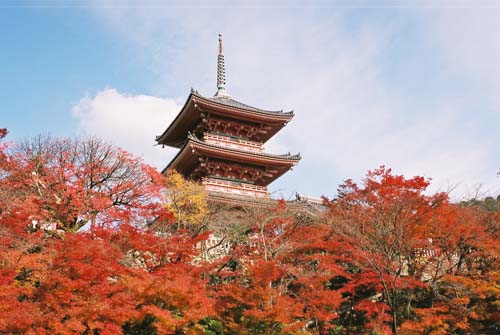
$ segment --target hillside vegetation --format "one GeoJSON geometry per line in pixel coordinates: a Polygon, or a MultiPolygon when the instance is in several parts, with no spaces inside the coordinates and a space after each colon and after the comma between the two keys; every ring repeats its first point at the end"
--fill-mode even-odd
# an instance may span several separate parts
{"type": "MultiPolygon", "coordinates": [[[[325,200],[326,211],[306,219],[279,200],[274,207],[257,209],[209,207],[203,189],[173,173],[165,176],[124,151],[95,138],[63,139],[40,136],[20,143],[0,142],[0,334],[71,334],[94,335],[117,334],[393,334],[417,335],[462,334],[500,334],[500,201],[490,198],[453,204],[445,193],[427,194],[428,180],[421,177],[404,177],[384,167],[368,172],[360,184],[348,180],[336,190],[324,190],[331,198],[325,200]]],[[[7,130],[0,130],[0,139],[7,135],[7,130]]]]}

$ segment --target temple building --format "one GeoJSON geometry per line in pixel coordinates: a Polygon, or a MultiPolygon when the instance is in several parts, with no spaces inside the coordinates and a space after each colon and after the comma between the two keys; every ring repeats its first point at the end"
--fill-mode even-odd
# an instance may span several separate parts
{"type": "Polygon", "coordinates": [[[289,122],[294,116],[293,111],[288,112],[264,110],[244,104],[232,98],[225,89],[225,71],[222,38],[219,34],[219,47],[217,73],[217,91],[213,97],[206,97],[193,89],[180,112],[164,132],[155,138],[158,144],[179,148],[179,152],[165,168],[162,173],[174,169],[188,179],[198,181],[206,187],[210,199],[215,200],[220,199],[245,198],[264,201],[269,198],[268,185],[288,171],[300,161],[300,154],[292,155],[290,153],[281,155],[264,152],[264,144],[289,122]]]}

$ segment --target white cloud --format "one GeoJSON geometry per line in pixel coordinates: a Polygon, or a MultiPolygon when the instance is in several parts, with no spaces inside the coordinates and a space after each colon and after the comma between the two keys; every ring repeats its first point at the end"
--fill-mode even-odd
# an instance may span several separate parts
{"type": "Polygon", "coordinates": [[[411,26],[403,19],[394,18],[389,9],[367,13],[379,19],[356,19],[351,10],[333,10],[326,8],[271,8],[262,9],[249,7],[224,9],[216,8],[127,8],[99,9],[98,14],[121,36],[138,45],[145,64],[158,73],[163,73],[157,87],[157,94],[169,96],[187,95],[190,85],[209,95],[215,88],[215,69],[217,32],[224,32],[228,91],[243,102],[269,109],[296,109],[296,119],[274,138],[268,148],[294,152],[301,151],[303,159],[296,170],[277,181],[271,188],[281,190],[286,197],[295,191],[319,195],[333,195],[339,182],[347,178],[361,178],[367,170],[385,164],[408,176],[423,174],[434,179],[434,189],[445,190],[457,183],[456,198],[467,192],[473,185],[482,184],[495,193],[499,183],[495,176],[500,163],[497,131],[482,131],[492,125],[500,125],[497,93],[500,88],[498,45],[499,13],[480,12],[470,23],[463,13],[414,11],[417,26],[411,26]],[[465,81],[472,76],[478,85],[470,85],[465,81]],[[422,35],[419,39],[410,33],[412,29],[422,35]]]}
{"type": "Polygon", "coordinates": [[[161,134],[175,117],[180,108],[174,100],[144,95],[132,96],[123,94],[112,88],[108,88],[98,92],[95,96],[82,98],[79,103],[73,107],[73,115],[78,119],[79,129],[85,134],[98,136],[144,159],[144,161],[160,169],[164,167],[172,157],[174,150],[155,146],[155,136],[161,134]]]}

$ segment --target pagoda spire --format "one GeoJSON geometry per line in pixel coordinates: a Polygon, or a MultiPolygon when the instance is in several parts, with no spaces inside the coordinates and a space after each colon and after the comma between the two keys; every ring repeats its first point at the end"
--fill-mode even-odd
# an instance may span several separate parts
{"type": "Polygon", "coordinates": [[[217,91],[215,95],[217,97],[226,98],[230,98],[230,96],[225,90],[225,86],[226,82],[225,77],[225,67],[223,49],[222,36],[219,32],[219,36],[218,41],[219,41],[218,48],[219,48],[217,65],[217,91]]]}

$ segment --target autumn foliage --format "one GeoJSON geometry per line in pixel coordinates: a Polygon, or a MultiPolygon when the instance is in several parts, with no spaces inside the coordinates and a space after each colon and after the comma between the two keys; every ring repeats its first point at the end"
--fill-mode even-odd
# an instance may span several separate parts
{"type": "MultiPolygon", "coordinates": [[[[406,178],[383,167],[369,172],[361,182],[346,181],[331,199],[325,199],[325,210],[305,221],[302,213],[279,200],[274,208],[256,210],[242,230],[230,232],[226,226],[221,241],[227,242],[228,251],[208,258],[204,246],[215,231],[207,231],[205,194],[175,174],[166,177],[129,154],[97,139],[59,139],[39,137],[20,143],[0,142],[0,334],[382,334],[494,334],[499,332],[500,320],[500,211],[490,203],[451,203],[446,194],[428,194],[426,190],[430,181],[420,177],[406,178]]],[[[0,138],[8,134],[2,128],[0,138]]]]}

